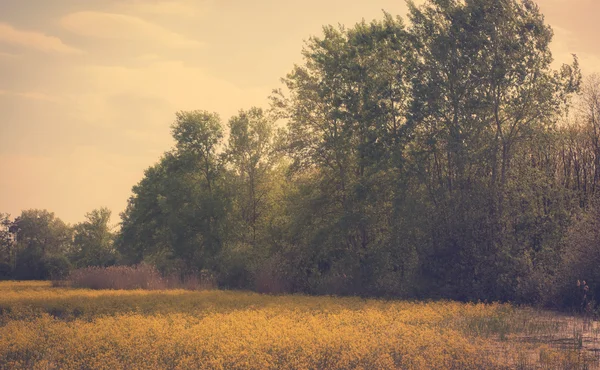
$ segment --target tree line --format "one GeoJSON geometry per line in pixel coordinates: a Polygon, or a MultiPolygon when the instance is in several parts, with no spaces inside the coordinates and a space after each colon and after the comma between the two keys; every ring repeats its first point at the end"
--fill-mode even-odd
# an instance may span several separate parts
{"type": "Polygon", "coordinates": [[[25,210],[15,219],[11,219],[9,214],[0,213],[0,279],[38,280],[51,279],[62,279],[66,278],[71,269],[92,266],[108,266],[116,264],[119,260],[119,254],[114,244],[116,233],[110,225],[111,210],[104,208],[98,208],[84,215],[86,220],[71,226],[64,222],[53,213],[46,210],[35,209],[25,210]]]}
{"type": "MultiPolygon", "coordinates": [[[[381,20],[359,23],[350,28],[328,26],[304,43],[303,60],[282,80],[283,85],[269,97],[269,109],[244,109],[224,123],[217,114],[200,110],[177,113],[171,128],[175,146],[146,171],[144,177],[134,188],[118,232],[87,235],[85,225],[98,225],[92,213],[86,222],[75,227],[67,258],[76,265],[90,263],[83,244],[106,240],[94,265],[151,263],[163,271],[207,271],[214,275],[222,287],[278,292],[511,301],[566,306],[582,304],[576,281],[586,279],[592,297],[600,295],[600,208],[597,202],[600,183],[600,78],[592,76],[583,78],[575,55],[572,63],[555,69],[549,47],[553,34],[534,2],[527,0],[430,0],[418,7],[409,1],[408,23],[385,12],[381,20]]],[[[18,236],[17,249],[25,251],[34,240],[43,257],[51,254],[35,236],[18,236]]]]}

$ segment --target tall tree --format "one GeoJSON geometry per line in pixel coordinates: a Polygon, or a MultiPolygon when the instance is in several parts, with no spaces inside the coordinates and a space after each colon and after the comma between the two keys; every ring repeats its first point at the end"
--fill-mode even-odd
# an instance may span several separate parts
{"type": "Polygon", "coordinates": [[[280,199],[279,192],[283,179],[281,156],[276,147],[276,133],[274,117],[261,109],[254,107],[248,110],[240,110],[238,114],[230,118],[228,123],[229,131],[228,141],[222,158],[226,172],[225,184],[231,204],[228,215],[228,226],[220,259],[223,271],[221,281],[228,286],[251,287],[257,280],[257,276],[264,272],[264,263],[273,253],[273,230],[277,219],[280,214],[277,210],[277,204],[280,199]]]}
{"type": "Polygon", "coordinates": [[[305,242],[314,250],[309,275],[324,276],[343,289],[366,289],[376,278],[372,260],[379,252],[373,249],[386,243],[385,233],[394,227],[389,219],[391,202],[396,190],[392,184],[400,179],[399,169],[407,134],[405,111],[410,101],[410,79],[413,63],[410,38],[401,20],[386,14],[383,21],[363,22],[350,29],[325,27],[323,38],[312,37],[307,43],[303,52],[305,63],[294,68],[285,80],[289,95],[276,101],[276,107],[284,107],[288,121],[288,149],[298,176],[311,175],[317,188],[307,194],[306,207],[310,214],[328,215],[324,220],[315,225],[312,235],[305,242]]]}
{"type": "Polygon", "coordinates": [[[589,183],[586,187],[587,192],[593,197],[597,195],[600,187],[600,75],[595,74],[588,77],[583,85],[582,92],[582,100],[581,104],[582,112],[582,117],[580,118],[584,123],[585,140],[587,144],[590,160],[585,169],[587,173],[583,174],[589,183]]]}
{"type": "Polygon", "coordinates": [[[144,259],[159,260],[166,266],[174,264],[182,268],[191,269],[217,269],[216,260],[221,248],[223,231],[225,227],[227,200],[222,182],[223,169],[218,152],[223,137],[221,123],[218,115],[204,111],[178,112],[172,127],[172,133],[176,143],[174,150],[165,154],[159,163],[147,170],[144,179],[133,189],[134,195],[130,198],[128,207],[122,215],[122,229],[119,241],[120,249],[129,261],[138,262],[144,259]]]}
{"type": "Polygon", "coordinates": [[[234,177],[235,194],[237,210],[247,232],[242,232],[242,239],[255,248],[260,237],[260,231],[262,220],[268,215],[270,203],[269,194],[272,171],[277,159],[273,145],[274,135],[274,122],[259,108],[252,108],[247,111],[240,111],[238,115],[233,117],[229,121],[229,136],[227,148],[225,152],[225,160],[234,177]]]}
{"type": "Polygon", "coordinates": [[[507,274],[508,265],[515,264],[513,258],[522,258],[528,253],[515,244],[509,245],[506,237],[519,221],[510,217],[506,208],[510,182],[516,180],[511,168],[514,156],[524,144],[555,124],[569,94],[577,90],[580,78],[576,62],[555,72],[551,67],[552,59],[549,47],[553,32],[544,22],[537,6],[530,0],[430,0],[420,7],[410,4],[412,31],[416,38],[420,64],[415,86],[415,102],[411,116],[418,128],[420,145],[429,155],[424,172],[437,225],[432,231],[433,253],[442,259],[430,258],[433,262],[429,274],[443,273],[439,280],[453,281],[456,294],[462,298],[487,295],[494,298],[506,297],[513,293],[502,290],[502,286],[514,286],[515,282],[501,281],[516,278],[514,273],[507,274]],[[453,261],[454,268],[447,269],[448,260],[453,261]]]}

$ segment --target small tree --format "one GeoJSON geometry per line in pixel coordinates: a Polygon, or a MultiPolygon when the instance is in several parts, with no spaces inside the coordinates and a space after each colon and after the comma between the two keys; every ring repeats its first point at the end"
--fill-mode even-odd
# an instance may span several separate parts
{"type": "Polygon", "coordinates": [[[110,221],[111,211],[106,208],[101,208],[92,211],[86,214],[86,220],[74,226],[74,235],[73,246],[70,254],[71,260],[77,268],[92,266],[106,266],[115,264],[116,260],[116,252],[114,248],[114,234],[110,225],[110,221]]]}
{"type": "Polygon", "coordinates": [[[73,231],[71,227],[58,218],[53,213],[46,210],[31,209],[23,211],[14,223],[17,228],[17,246],[15,276],[19,279],[47,279],[49,276],[44,265],[44,258],[51,256],[66,256],[71,247],[73,235],[73,231]]]}

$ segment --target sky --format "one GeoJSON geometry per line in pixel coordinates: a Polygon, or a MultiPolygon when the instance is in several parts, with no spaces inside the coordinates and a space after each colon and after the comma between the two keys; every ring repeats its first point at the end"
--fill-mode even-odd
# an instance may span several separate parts
{"type": "MultiPolygon", "coordinates": [[[[240,110],[256,106],[266,107],[271,90],[282,86],[280,81],[301,59],[302,41],[320,33],[324,24],[352,25],[365,19],[381,18],[382,10],[405,17],[407,8],[403,0],[307,0],[301,1],[253,0],[0,0],[0,211],[17,217],[24,209],[36,208],[49,210],[68,223],[81,222],[88,211],[106,206],[113,211],[113,222],[117,223],[131,193],[131,188],[142,179],[145,169],[157,162],[161,155],[173,145],[169,130],[176,111],[198,109],[217,112],[225,122],[240,110]]],[[[557,64],[570,61],[572,52],[577,54],[584,74],[600,73],[600,27],[597,22],[600,9],[600,0],[537,0],[538,4],[555,33],[552,49],[557,64]]]]}

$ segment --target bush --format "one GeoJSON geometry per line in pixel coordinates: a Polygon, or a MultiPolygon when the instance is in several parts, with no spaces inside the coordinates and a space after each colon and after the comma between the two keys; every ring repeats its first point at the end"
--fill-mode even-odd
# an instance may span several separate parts
{"type": "Polygon", "coordinates": [[[12,276],[18,280],[61,280],[67,277],[72,267],[67,257],[63,255],[44,255],[40,250],[27,248],[21,254],[17,260],[17,264],[16,269],[12,272],[12,276]]]}
{"type": "Polygon", "coordinates": [[[64,280],[68,276],[71,269],[71,265],[69,261],[66,256],[60,255],[51,255],[43,258],[41,263],[42,275],[44,279],[59,280],[64,280]]]}
{"type": "Polygon", "coordinates": [[[41,251],[35,248],[25,248],[18,256],[16,263],[16,268],[13,274],[16,280],[42,280],[46,279],[43,263],[42,264],[43,255],[41,251]]]}

